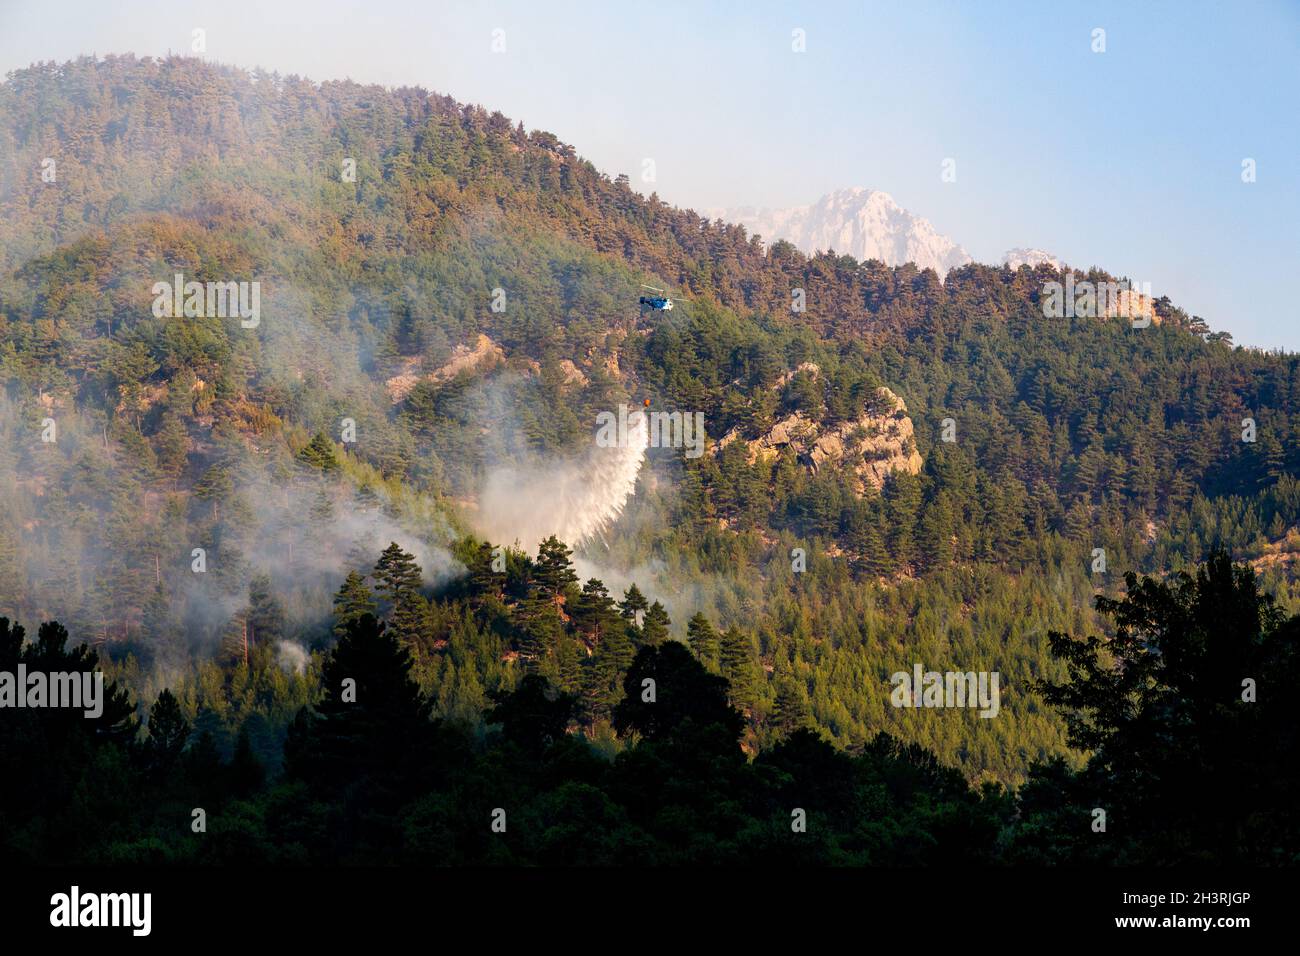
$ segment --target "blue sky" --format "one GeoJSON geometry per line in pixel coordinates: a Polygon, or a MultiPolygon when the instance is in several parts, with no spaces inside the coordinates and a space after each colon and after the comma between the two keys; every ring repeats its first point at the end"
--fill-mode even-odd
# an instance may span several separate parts
{"type": "Polygon", "coordinates": [[[883,190],[987,262],[1014,246],[1043,247],[1080,269],[1095,264],[1146,283],[1244,344],[1300,350],[1300,310],[1291,286],[1300,267],[1300,0],[1246,0],[1236,3],[1161,2],[655,3],[283,2],[128,0],[59,3],[0,0],[0,71],[83,54],[189,52],[192,28],[206,29],[208,58],[309,76],[428,87],[554,132],[609,174],[627,172],[637,185],[644,158],[654,159],[660,197],[690,207],[804,204],[835,188],[857,185],[883,190]],[[1257,182],[1241,182],[1242,159],[1256,161],[1257,182]],[[956,160],[957,182],[941,182],[943,159],[956,160]],[[1106,52],[1091,52],[1093,29],[1106,30],[1106,52]],[[790,49],[795,28],[805,31],[806,53],[790,49]],[[505,53],[491,51],[495,29],[504,30],[505,53]]]}

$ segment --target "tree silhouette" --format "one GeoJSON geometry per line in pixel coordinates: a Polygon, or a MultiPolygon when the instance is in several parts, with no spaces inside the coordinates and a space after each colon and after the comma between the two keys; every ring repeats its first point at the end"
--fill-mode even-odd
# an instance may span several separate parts
{"type": "Polygon", "coordinates": [[[389,607],[387,622],[389,629],[399,639],[412,644],[417,640],[424,620],[424,601],[419,592],[422,581],[422,571],[413,556],[405,551],[394,541],[383,552],[373,572],[379,595],[385,599],[389,607]]]}
{"type": "Polygon", "coordinates": [[[1260,593],[1253,569],[1235,565],[1219,550],[1193,576],[1183,572],[1168,582],[1126,574],[1127,595],[1120,601],[1099,596],[1096,606],[1116,623],[1114,637],[1074,640],[1058,632],[1050,635],[1051,648],[1067,665],[1068,681],[1041,683],[1042,696],[1064,713],[1072,744],[1092,751],[1086,767],[1077,775],[1063,775],[1059,766],[1037,772],[1028,796],[1044,805],[1043,788],[1053,782],[1061,800],[1107,810],[1106,846],[1111,859],[1167,863],[1201,859],[1273,861],[1294,858],[1299,830],[1293,810],[1300,795],[1300,751],[1289,694],[1300,678],[1300,620],[1283,616],[1270,596],[1260,593]]]}
{"type": "Polygon", "coordinates": [[[689,725],[714,731],[734,748],[743,727],[743,718],[728,704],[728,686],[724,678],[708,673],[681,642],[670,641],[658,647],[645,646],[638,651],[624,679],[624,697],[614,708],[613,723],[620,736],[634,731],[647,740],[661,740],[681,731],[689,725]],[[654,700],[647,700],[652,685],[654,700]]]}
{"type": "Polygon", "coordinates": [[[524,675],[519,685],[513,692],[493,694],[496,705],[486,715],[486,721],[502,725],[504,737],[529,752],[536,754],[565,736],[568,726],[576,712],[576,701],[572,696],[553,691],[545,678],[535,674],[524,675]]]}
{"type": "Polygon", "coordinates": [[[426,754],[431,729],[429,704],[410,675],[410,652],[373,616],[368,614],[351,623],[323,664],[321,678],[322,698],[313,711],[304,710],[294,723],[286,749],[287,768],[293,774],[331,789],[346,788],[359,793],[372,786],[382,792],[398,786],[420,772],[420,758],[426,754]]]}
{"type": "Polygon", "coordinates": [[[144,746],[148,764],[155,773],[163,774],[171,771],[179,759],[189,739],[191,729],[181,710],[179,703],[169,689],[163,689],[150,710],[147,730],[148,734],[144,746]]]}

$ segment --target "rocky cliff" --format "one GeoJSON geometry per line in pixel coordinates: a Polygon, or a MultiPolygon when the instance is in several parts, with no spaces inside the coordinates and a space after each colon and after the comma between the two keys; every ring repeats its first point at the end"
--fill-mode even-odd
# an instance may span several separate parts
{"type": "MultiPolygon", "coordinates": [[[[878,388],[875,398],[858,418],[825,428],[796,412],[779,420],[761,436],[747,442],[749,462],[774,460],[788,446],[801,464],[814,474],[825,468],[848,469],[854,476],[858,495],[866,494],[868,486],[877,490],[883,486],[886,476],[895,472],[918,474],[924,462],[916,447],[912,424],[902,399],[889,389],[878,388]]],[[[718,442],[718,451],[735,441],[745,441],[734,428],[718,442]]]]}

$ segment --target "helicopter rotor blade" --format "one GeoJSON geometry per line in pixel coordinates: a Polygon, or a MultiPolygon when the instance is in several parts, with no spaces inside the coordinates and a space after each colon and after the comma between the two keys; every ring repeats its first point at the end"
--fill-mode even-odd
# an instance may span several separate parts
{"type": "Polygon", "coordinates": [[[675,301],[681,301],[690,302],[691,300],[685,296],[670,292],[661,288],[642,284],[641,288],[649,289],[670,298],[675,301]]]}

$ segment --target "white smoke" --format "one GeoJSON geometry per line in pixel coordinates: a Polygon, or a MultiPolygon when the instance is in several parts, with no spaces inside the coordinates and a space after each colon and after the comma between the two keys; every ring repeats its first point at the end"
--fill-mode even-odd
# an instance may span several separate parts
{"type": "Polygon", "coordinates": [[[517,544],[529,550],[552,534],[571,547],[578,547],[602,535],[619,518],[633,493],[649,445],[646,415],[638,410],[627,414],[626,438],[608,447],[595,446],[580,460],[555,463],[536,462],[493,469],[487,477],[473,521],[482,535],[494,543],[517,544]]]}
{"type": "Polygon", "coordinates": [[[305,672],[308,656],[307,652],[301,645],[288,641],[281,641],[277,647],[277,662],[283,671],[301,675],[305,672]]]}

